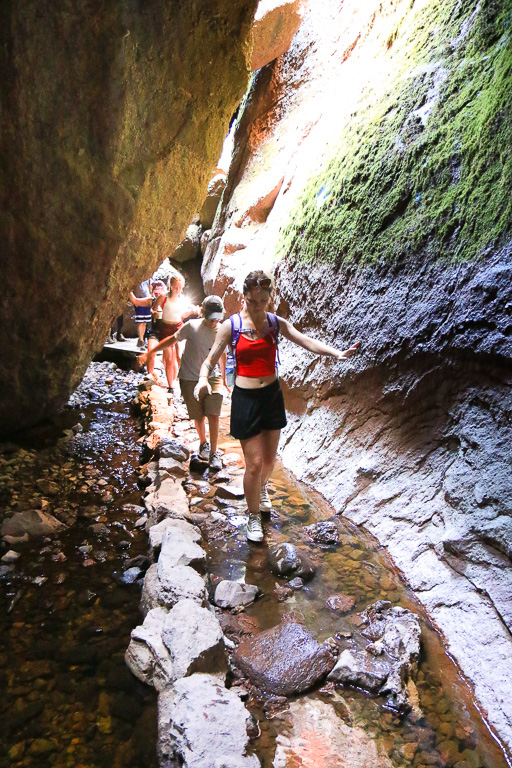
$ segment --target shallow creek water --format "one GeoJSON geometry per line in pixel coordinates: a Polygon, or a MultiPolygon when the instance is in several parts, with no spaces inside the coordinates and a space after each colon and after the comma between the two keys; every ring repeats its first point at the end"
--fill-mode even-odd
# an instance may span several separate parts
{"type": "MultiPolygon", "coordinates": [[[[127,559],[147,552],[147,535],[134,527],[139,513],[127,505],[140,504],[138,426],[129,411],[126,401],[92,405],[68,412],[56,433],[79,422],[84,430],[57,441],[54,429],[2,454],[4,462],[16,461],[16,471],[2,491],[4,503],[11,503],[19,490],[21,499],[41,495],[36,481],[50,477],[59,486],[50,499],[50,509],[69,513],[72,524],[67,531],[36,546],[33,541],[16,547],[21,555],[12,572],[0,580],[0,677],[4,694],[0,700],[0,766],[151,768],[156,765],[156,694],[133,679],[122,660],[132,628],[140,622],[138,585],[122,586],[114,578],[127,559]],[[92,533],[91,525],[104,523],[104,534],[92,533]]],[[[261,736],[252,744],[265,768],[362,768],[444,766],[463,768],[505,768],[507,762],[472,702],[471,693],[443,649],[439,634],[432,628],[373,538],[346,522],[342,544],[322,549],[306,540],[302,527],[332,517],[332,508],[278,465],[269,486],[275,513],[266,525],[268,544],[279,541],[299,541],[308,548],[319,567],[315,579],[282,603],[272,593],[279,581],[268,572],[265,546],[247,545],[242,528],[231,537],[211,543],[207,552],[212,576],[239,579],[258,585],[264,594],[246,612],[257,619],[261,630],[277,624],[284,612],[297,615],[320,641],[338,633],[352,632],[358,613],[376,599],[387,599],[419,613],[423,620],[423,652],[418,675],[419,710],[402,720],[383,708],[382,699],[342,687],[330,692],[313,691],[291,703],[291,709],[267,720],[263,708],[264,700],[253,699],[248,704],[260,722],[261,736]],[[341,591],[357,600],[351,613],[341,616],[327,607],[326,598],[341,591]],[[346,753],[348,729],[353,742],[350,754],[346,753]]],[[[241,452],[236,442],[225,436],[221,446],[228,453],[241,452]]],[[[182,435],[194,439],[188,422],[181,422],[182,435]]]]}
{"type": "Polygon", "coordinates": [[[133,383],[126,390],[125,400],[65,411],[59,424],[41,430],[2,453],[3,462],[16,461],[14,475],[1,486],[2,504],[15,504],[14,509],[30,508],[29,499],[42,498],[49,490],[47,510],[73,522],[70,528],[50,539],[35,539],[14,548],[21,554],[12,572],[0,580],[0,676],[3,693],[0,699],[0,765],[83,768],[156,767],[156,694],[133,678],[123,662],[132,627],[139,623],[139,585],[118,585],[115,580],[127,558],[147,553],[147,534],[133,527],[139,514],[125,504],[141,504],[141,491],[137,484],[140,449],[136,442],[140,435],[138,421],[132,417],[126,400],[135,393],[133,383]],[[80,423],[77,433],[62,440],[63,429],[80,423]],[[104,524],[102,533],[94,532],[91,525],[104,524]]]}
{"type": "MultiPolygon", "coordinates": [[[[332,517],[333,511],[323,498],[300,483],[278,463],[269,486],[274,512],[266,525],[266,546],[248,545],[242,531],[226,541],[214,541],[209,548],[209,569],[213,575],[256,584],[264,594],[247,611],[265,629],[278,623],[283,614],[293,612],[320,642],[339,633],[350,633],[358,623],[358,613],[375,600],[383,599],[410,609],[422,618],[422,656],[416,681],[419,700],[411,715],[400,718],[383,707],[383,700],[358,690],[339,687],[334,691],[315,691],[292,702],[291,710],[267,720],[262,708],[264,701],[255,699],[248,704],[259,720],[262,733],[255,746],[265,768],[359,768],[440,766],[456,766],[460,768],[504,768],[508,762],[475,707],[470,690],[444,649],[440,635],[432,626],[376,540],[345,520],[341,544],[322,548],[308,540],[303,527],[332,517]],[[267,566],[267,545],[287,540],[306,547],[319,567],[314,579],[282,603],[272,593],[280,580],[271,575],[267,566]],[[356,602],[349,614],[341,615],[326,606],[326,598],[337,593],[353,596],[356,602]]],[[[221,447],[228,452],[240,451],[235,441],[227,437],[221,447]]]]}

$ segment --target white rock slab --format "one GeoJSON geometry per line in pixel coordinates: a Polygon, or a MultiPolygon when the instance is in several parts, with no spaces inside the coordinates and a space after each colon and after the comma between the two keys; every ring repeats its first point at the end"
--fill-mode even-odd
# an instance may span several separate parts
{"type": "Polygon", "coordinates": [[[258,593],[258,589],[255,585],[236,582],[237,581],[223,580],[216,587],[214,599],[216,605],[222,608],[234,608],[241,605],[247,605],[251,603],[255,600],[258,593]]]}
{"type": "Polygon", "coordinates": [[[192,568],[188,566],[176,566],[167,570],[161,580],[158,574],[158,564],[152,564],[146,573],[142,591],[140,607],[141,612],[144,616],[152,609],[158,607],[171,608],[180,600],[185,598],[193,600],[202,606],[207,600],[207,592],[203,578],[192,568]]]}
{"type": "Polygon", "coordinates": [[[179,601],[165,617],[162,632],[162,640],[168,650],[173,661],[173,667],[177,677],[182,677],[196,672],[223,673],[227,671],[227,664],[223,639],[223,633],[216,615],[211,611],[199,605],[191,599],[184,599],[179,601]]]}
{"type": "Polygon", "coordinates": [[[125,655],[126,664],[134,675],[141,681],[154,687],[160,691],[173,682],[176,678],[171,657],[162,640],[162,633],[164,622],[168,612],[161,608],[155,608],[149,611],[142,624],[134,629],[131,634],[131,640],[125,655]]]}

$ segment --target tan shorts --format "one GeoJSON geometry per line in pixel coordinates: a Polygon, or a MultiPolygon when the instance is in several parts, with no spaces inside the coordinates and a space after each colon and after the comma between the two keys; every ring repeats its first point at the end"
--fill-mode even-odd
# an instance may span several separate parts
{"type": "Polygon", "coordinates": [[[204,396],[200,401],[196,400],[193,394],[197,381],[179,380],[181,392],[186,405],[190,419],[196,420],[200,420],[206,416],[211,415],[219,416],[221,412],[224,388],[220,377],[209,378],[209,383],[212,389],[212,394],[204,396]]]}

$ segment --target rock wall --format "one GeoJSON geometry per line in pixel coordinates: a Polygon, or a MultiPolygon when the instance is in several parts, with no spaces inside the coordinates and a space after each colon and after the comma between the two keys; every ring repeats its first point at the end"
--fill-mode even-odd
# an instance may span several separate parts
{"type": "Polygon", "coordinates": [[[251,51],[251,24],[258,0],[190,0],[179,2],[116,0],[108,4],[94,0],[85,4],[62,0],[46,5],[33,1],[21,4],[7,1],[0,8],[0,93],[3,131],[0,151],[2,270],[2,296],[0,318],[8,360],[0,372],[0,425],[5,433],[33,423],[58,408],[81,378],[94,352],[101,346],[112,318],[118,314],[130,289],[156,268],[181,240],[193,213],[199,209],[232,115],[246,89],[251,51]]]}
{"type": "Polygon", "coordinates": [[[512,259],[510,89],[512,4],[466,0],[366,3],[319,0],[311,5],[289,51],[253,76],[237,126],[235,148],[222,203],[214,223],[203,266],[206,291],[224,293],[230,311],[239,306],[242,278],[250,268],[274,269],[277,280],[277,310],[304,331],[342,349],[360,337],[362,353],[347,364],[319,358],[283,342],[281,374],[290,416],[281,445],[283,460],[302,479],[320,489],[339,512],[372,531],[389,552],[436,623],[498,736],[512,749],[512,698],[507,686],[512,656],[510,597],[512,585],[511,408],[512,259]]]}

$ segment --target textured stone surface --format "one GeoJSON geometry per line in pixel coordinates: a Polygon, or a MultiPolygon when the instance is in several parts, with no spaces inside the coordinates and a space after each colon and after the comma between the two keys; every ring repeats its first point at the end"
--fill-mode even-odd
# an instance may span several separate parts
{"type": "Polygon", "coordinates": [[[254,46],[251,59],[251,70],[259,69],[287,51],[294,36],[302,21],[307,0],[261,0],[255,15],[253,30],[254,46]]]}
{"type": "Polygon", "coordinates": [[[195,601],[186,598],[179,601],[168,614],[163,622],[162,639],[171,656],[176,677],[183,677],[196,672],[219,673],[224,674],[227,670],[227,660],[225,654],[222,630],[215,613],[199,605],[195,601]]]}
{"type": "Polygon", "coordinates": [[[206,553],[195,541],[195,530],[193,535],[178,529],[167,529],[163,535],[161,549],[157,564],[159,577],[163,579],[168,569],[177,566],[189,566],[201,572],[205,571],[206,553]]]}
{"type": "Polygon", "coordinates": [[[177,566],[161,569],[162,577],[158,573],[158,567],[155,562],[146,572],[141,596],[140,611],[144,617],[152,608],[163,607],[170,609],[180,600],[186,598],[191,599],[201,605],[207,601],[207,593],[204,580],[194,569],[188,566],[177,566]]]}
{"type": "Polygon", "coordinates": [[[306,580],[312,578],[316,571],[316,567],[307,553],[301,548],[289,543],[272,545],[269,549],[268,556],[269,566],[273,573],[282,577],[300,577],[306,580]]]}
{"type": "MultiPolygon", "coordinates": [[[[346,766],[352,768],[391,768],[395,764],[388,758],[383,744],[372,738],[367,729],[351,725],[339,717],[334,707],[320,700],[302,699],[291,702],[287,716],[291,724],[284,738],[279,737],[274,760],[274,766],[316,766],[321,758],[321,765],[336,767],[346,766]]],[[[348,721],[352,719],[348,712],[348,721]]]]}
{"type": "Polygon", "coordinates": [[[201,540],[201,535],[197,528],[185,520],[177,518],[165,518],[165,519],[151,527],[149,531],[149,547],[152,559],[156,561],[160,552],[164,535],[168,531],[172,532],[168,535],[172,537],[173,533],[178,537],[182,534],[198,544],[201,540]]]}
{"type": "Polygon", "coordinates": [[[203,267],[207,291],[223,294],[228,311],[239,311],[242,279],[254,267],[274,269],[277,284],[276,309],[302,331],[340,348],[361,337],[362,351],[348,363],[314,359],[310,354],[283,341],[280,371],[289,417],[283,443],[283,461],[303,480],[320,490],[336,509],[358,525],[365,525],[387,549],[440,630],[493,727],[512,748],[512,701],[502,669],[509,670],[512,653],[510,595],[512,591],[510,485],[512,432],[510,428],[512,261],[510,214],[505,216],[499,183],[482,192],[481,182],[509,174],[494,150],[509,145],[494,114],[508,114],[511,91],[487,80],[497,69],[482,67],[469,78],[462,74],[469,50],[496,63],[502,55],[499,7],[449,1],[450,12],[434,21],[434,4],[343,3],[320,0],[310,5],[288,53],[255,74],[235,131],[235,146],[222,205],[210,235],[203,267]],[[452,114],[459,115],[465,151],[443,144],[452,131],[452,114]],[[381,77],[393,76],[393,60],[404,56],[394,86],[376,87],[381,77]],[[455,102],[464,96],[476,111],[459,110],[455,102]],[[484,175],[472,151],[487,153],[484,175]],[[332,82],[340,83],[344,99],[333,99],[332,82]],[[436,180],[420,177],[424,169],[436,167],[436,180]],[[337,162],[340,152],[347,161],[348,176],[337,162]],[[475,94],[494,93],[492,105],[475,94]],[[407,98],[395,97],[402,87],[411,89],[407,98]],[[396,88],[393,110],[387,96],[396,88]],[[371,199],[375,209],[362,214],[371,199]]]}
{"type": "Polygon", "coordinates": [[[250,716],[237,695],[226,689],[215,677],[205,674],[195,674],[176,682],[174,686],[158,696],[158,745],[159,765],[167,767],[178,764],[189,768],[259,768],[260,762],[255,755],[246,756],[248,741],[247,730],[250,723],[250,716]]]}
{"type": "Polygon", "coordinates": [[[98,0],[81,5],[66,1],[41,7],[4,3],[0,12],[3,134],[0,163],[2,182],[3,300],[0,318],[2,326],[10,328],[11,358],[0,374],[2,429],[8,431],[35,422],[64,403],[106,335],[107,329],[125,302],[128,291],[151,272],[182,238],[187,224],[204,199],[211,172],[217,162],[229,121],[246,88],[251,22],[258,0],[228,0],[221,2],[129,4],[115,0],[107,8],[98,0]],[[26,279],[38,287],[27,301],[26,279]]]}
{"type": "Polygon", "coordinates": [[[32,511],[18,512],[3,521],[0,533],[3,536],[8,535],[10,536],[21,537],[27,534],[31,536],[50,535],[62,530],[66,526],[50,514],[37,510],[32,511]]]}
{"type": "Polygon", "coordinates": [[[303,625],[291,621],[282,623],[251,638],[242,640],[234,656],[235,663],[249,678],[253,684],[267,692],[287,696],[307,690],[331,670],[335,662],[328,650],[319,644],[303,625]]]}
{"type": "Polygon", "coordinates": [[[132,673],[143,682],[154,687],[158,690],[162,690],[176,679],[172,659],[162,640],[162,632],[165,620],[168,614],[166,610],[159,608],[154,608],[148,612],[142,625],[137,627],[132,631],[130,643],[125,654],[125,660],[132,673]]]}
{"type": "Polygon", "coordinates": [[[222,608],[234,608],[240,605],[248,605],[254,601],[258,593],[258,587],[254,585],[236,582],[235,581],[223,580],[216,586],[214,601],[216,605],[222,608]]]}

